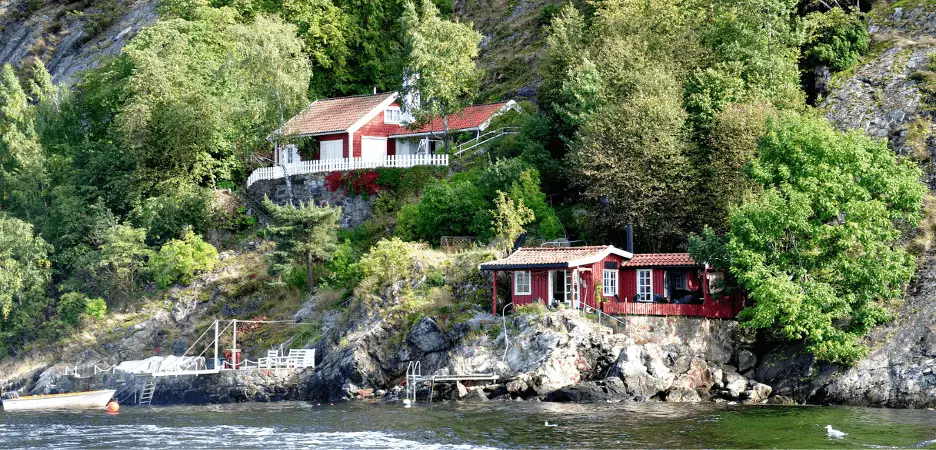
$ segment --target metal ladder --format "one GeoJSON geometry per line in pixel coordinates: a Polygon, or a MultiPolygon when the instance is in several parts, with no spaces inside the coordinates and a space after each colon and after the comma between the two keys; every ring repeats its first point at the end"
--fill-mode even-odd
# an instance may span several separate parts
{"type": "Polygon", "coordinates": [[[156,384],[154,378],[149,378],[145,383],[142,389],[139,400],[138,405],[147,405],[151,404],[152,399],[154,395],[156,384]]]}
{"type": "Polygon", "coordinates": [[[414,404],[416,401],[417,385],[422,381],[421,370],[421,365],[420,361],[410,361],[407,366],[406,379],[406,398],[411,400],[414,404]]]}

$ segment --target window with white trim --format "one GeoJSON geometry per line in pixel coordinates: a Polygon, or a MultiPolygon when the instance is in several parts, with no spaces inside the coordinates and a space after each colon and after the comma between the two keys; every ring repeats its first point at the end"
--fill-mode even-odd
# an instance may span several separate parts
{"type": "Polygon", "coordinates": [[[618,270],[604,269],[603,272],[602,295],[607,297],[611,297],[617,294],[618,278],[618,270]]]}
{"type": "Polygon", "coordinates": [[[514,295],[531,295],[531,273],[528,271],[514,271],[514,295]]]}
{"type": "Polygon", "coordinates": [[[648,302],[652,301],[652,295],[653,291],[652,282],[652,270],[637,270],[637,289],[638,301],[644,302],[648,302]]]}
{"type": "Polygon", "coordinates": [[[397,124],[401,122],[401,110],[398,108],[389,108],[385,110],[384,122],[390,124],[397,124]]]}

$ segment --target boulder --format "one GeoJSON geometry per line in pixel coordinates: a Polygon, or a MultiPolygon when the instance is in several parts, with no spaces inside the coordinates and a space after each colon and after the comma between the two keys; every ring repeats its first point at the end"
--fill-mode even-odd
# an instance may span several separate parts
{"type": "Polygon", "coordinates": [[[428,353],[443,351],[449,348],[449,344],[445,337],[445,335],[438,325],[435,320],[429,317],[423,317],[413,328],[410,332],[407,338],[407,342],[416,347],[423,352],[428,353]]]}
{"type": "Polygon", "coordinates": [[[561,402],[618,402],[630,399],[631,396],[621,379],[617,377],[610,377],[606,379],[595,381],[588,381],[573,385],[564,387],[552,392],[546,396],[546,401],[561,402]]]}
{"type": "Polygon", "coordinates": [[[743,374],[754,368],[756,364],[757,360],[753,353],[747,350],[741,350],[738,354],[738,369],[739,373],[743,374]]]}
{"type": "Polygon", "coordinates": [[[701,403],[701,398],[696,390],[684,387],[675,387],[669,391],[668,391],[665,398],[667,402],[701,403]]]}
{"type": "Polygon", "coordinates": [[[723,380],[724,388],[728,397],[732,399],[739,399],[746,389],[747,387],[747,379],[736,372],[732,370],[725,370],[723,380]]]}
{"type": "Polygon", "coordinates": [[[468,395],[468,391],[466,387],[461,383],[460,382],[456,382],[455,391],[456,389],[457,394],[457,398],[461,399],[462,398],[466,397],[468,395]]]}
{"type": "Polygon", "coordinates": [[[755,403],[759,403],[767,400],[770,395],[772,391],[771,387],[765,384],[759,383],[752,380],[750,384],[750,389],[745,392],[746,396],[751,402],[755,403]]]}

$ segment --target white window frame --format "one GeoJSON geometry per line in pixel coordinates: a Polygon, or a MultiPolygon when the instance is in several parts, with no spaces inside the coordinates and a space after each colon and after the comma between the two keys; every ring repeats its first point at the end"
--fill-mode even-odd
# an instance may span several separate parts
{"type": "Polygon", "coordinates": [[[514,295],[531,295],[532,291],[532,279],[530,271],[515,271],[514,274],[513,284],[514,288],[514,295]],[[526,290],[521,292],[520,287],[520,277],[525,275],[526,281],[526,290]]]}
{"type": "Polygon", "coordinates": [[[602,276],[602,296],[607,297],[612,297],[618,293],[618,269],[604,269],[602,276]]]}
{"type": "Polygon", "coordinates": [[[684,290],[688,290],[687,274],[685,272],[677,271],[671,271],[670,274],[672,280],[671,285],[673,289],[684,290]],[[681,283],[677,283],[677,281],[681,281],[681,283]]]}
{"type": "Polygon", "coordinates": [[[384,123],[389,124],[399,124],[402,120],[402,116],[401,109],[397,107],[393,107],[385,109],[384,114],[384,123]]]}
{"type": "Polygon", "coordinates": [[[653,269],[638,269],[636,272],[636,283],[637,293],[640,298],[639,301],[644,302],[653,302],[653,269]],[[646,274],[648,283],[646,285],[642,285],[642,274],[646,274]],[[646,292],[641,288],[648,288],[646,292]],[[643,297],[646,293],[647,297],[643,297]]]}

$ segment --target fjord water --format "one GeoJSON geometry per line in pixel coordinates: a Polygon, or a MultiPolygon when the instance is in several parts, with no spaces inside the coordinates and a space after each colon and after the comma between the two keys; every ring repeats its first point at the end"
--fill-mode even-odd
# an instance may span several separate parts
{"type": "Polygon", "coordinates": [[[117,416],[101,412],[0,413],[0,448],[215,448],[228,447],[263,448],[306,447],[343,448],[477,448],[855,448],[936,448],[936,411],[804,406],[741,406],[653,403],[579,404],[493,402],[480,404],[420,404],[407,410],[398,403],[350,403],[320,406],[303,402],[286,402],[191,406],[124,407],[117,416]],[[826,437],[826,424],[849,434],[844,439],[834,440],[826,437]],[[557,427],[544,427],[546,420],[557,427]]]}

